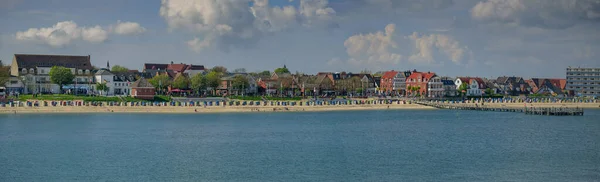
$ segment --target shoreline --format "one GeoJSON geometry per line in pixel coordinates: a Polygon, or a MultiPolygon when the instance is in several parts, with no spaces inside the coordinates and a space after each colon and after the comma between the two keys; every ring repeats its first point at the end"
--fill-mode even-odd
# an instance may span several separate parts
{"type": "Polygon", "coordinates": [[[387,105],[383,105],[346,105],[324,106],[206,106],[208,107],[200,106],[55,106],[21,107],[8,107],[0,108],[0,114],[36,114],[59,113],[71,113],[75,114],[94,113],[163,113],[167,114],[184,113],[255,113],[278,112],[316,112],[339,111],[358,111],[381,110],[421,110],[419,109],[432,110],[436,108],[415,104],[391,104],[387,105]]]}
{"type": "MultiPolygon", "coordinates": [[[[246,105],[206,106],[202,105],[194,106],[114,106],[107,105],[97,106],[68,106],[31,106],[9,107],[0,107],[0,114],[36,114],[59,113],[83,114],[86,113],[163,113],[167,114],[186,113],[238,113],[293,112],[317,112],[340,111],[398,110],[436,110],[437,108],[411,103],[391,102],[393,103],[367,104],[331,105],[317,105],[303,106],[297,105],[293,106],[289,105],[285,106],[281,105],[246,105]]],[[[600,109],[600,103],[573,103],[571,102],[563,103],[491,103],[486,102],[482,105],[479,103],[446,103],[450,105],[463,106],[493,107],[502,108],[544,107],[564,107],[573,108],[577,107],[587,109],[600,109]]]]}

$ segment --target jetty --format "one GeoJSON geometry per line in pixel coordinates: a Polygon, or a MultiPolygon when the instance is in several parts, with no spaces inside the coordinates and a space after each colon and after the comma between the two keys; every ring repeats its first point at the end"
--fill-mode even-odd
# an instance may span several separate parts
{"type": "Polygon", "coordinates": [[[483,105],[470,106],[466,105],[451,104],[447,103],[431,102],[415,102],[418,104],[422,105],[436,108],[440,109],[461,110],[483,111],[502,112],[511,112],[524,113],[530,115],[536,115],[559,116],[583,116],[584,112],[583,108],[553,107],[525,107],[521,108],[511,107],[491,107],[483,105]]]}

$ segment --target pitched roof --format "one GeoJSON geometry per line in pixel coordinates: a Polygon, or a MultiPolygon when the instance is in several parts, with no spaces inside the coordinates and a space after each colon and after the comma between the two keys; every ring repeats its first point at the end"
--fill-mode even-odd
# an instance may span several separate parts
{"type": "Polygon", "coordinates": [[[540,89],[546,87],[552,90],[557,93],[560,93],[565,88],[566,84],[566,79],[557,79],[539,78],[533,78],[527,82],[532,88],[532,91],[536,92],[540,89]]]}
{"type": "Polygon", "coordinates": [[[168,66],[168,64],[161,64],[149,63],[145,63],[144,66],[144,70],[148,69],[153,70],[158,70],[158,69],[162,70],[166,70],[168,66]]]}
{"type": "Polygon", "coordinates": [[[113,73],[105,69],[101,69],[99,70],[94,74],[97,75],[114,75],[113,73]]]}
{"type": "Polygon", "coordinates": [[[384,72],[383,76],[382,74],[382,79],[392,79],[398,75],[398,72],[393,70],[391,71],[384,72]]]}
{"type": "Polygon", "coordinates": [[[27,68],[44,67],[61,66],[69,68],[83,69],[92,70],[93,68],[90,61],[90,56],[84,56],[62,55],[45,55],[23,54],[15,54],[14,56],[16,61],[19,68],[27,68]]]}
{"type": "Polygon", "coordinates": [[[191,64],[193,65],[188,65],[186,69],[187,70],[205,70],[205,69],[204,65],[195,65],[191,64]]]}
{"type": "MultiPolygon", "coordinates": [[[[116,73],[114,77],[114,81],[123,82],[135,82],[136,80],[136,75],[138,75],[139,74],[131,73],[116,73]]],[[[141,75],[140,78],[142,77],[141,75]]]]}
{"type": "Polygon", "coordinates": [[[169,64],[167,67],[168,70],[172,70],[177,72],[181,72],[185,71],[185,70],[187,67],[187,65],[183,64],[169,64]]]}
{"type": "Polygon", "coordinates": [[[450,80],[447,80],[443,79],[440,81],[444,84],[442,85],[455,85],[454,81],[450,80]]]}
{"type": "Polygon", "coordinates": [[[135,88],[154,88],[154,87],[149,81],[142,77],[143,78],[141,78],[133,83],[130,87],[135,88]]]}
{"type": "Polygon", "coordinates": [[[462,83],[467,83],[471,84],[473,82],[471,81],[476,81],[478,84],[479,85],[479,89],[485,89],[487,88],[487,84],[486,86],[485,82],[482,78],[476,77],[459,77],[456,79],[460,79],[462,83]]]}
{"type": "Polygon", "coordinates": [[[435,76],[436,76],[436,74],[432,72],[426,72],[428,73],[422,72],[412,72],[410,76],[406,79],[411,79],[420,80],[418,79],[425,80],[429,80],[435,76]]]}

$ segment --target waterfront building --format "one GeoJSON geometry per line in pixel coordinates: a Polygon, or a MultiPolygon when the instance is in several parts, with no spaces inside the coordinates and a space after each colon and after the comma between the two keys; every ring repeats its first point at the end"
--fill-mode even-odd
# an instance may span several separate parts
{"type": "Polygon", "coordinates": [[[459,95],[456,87],[454,81],[454,79],[449,77],[443,77],[442,76],[441,81],[443,85],[443,89],[444,91],[443,96],[448,97],[454,97],[459,95]]]}
{"type": "Polygon", "coordinates": [[[440,77],[437,77],[435,73],[431,72],[417,72],[416,70],[411,73],[409,77],[407,77],[406,82],[407,93],[414,96],[419,95],[429,97],[434,97],[443,95],[443,84],[440,77]]]}
{"type": "Polygon", "coordinates": [[[257,81],[252,75],[245,73],[230,73],[225,76],[221,78],[222,81],[218,88],[226,91],[231,94],[238,95],[242,95],[242,93],[245,95],[254,95],[258,93],[257,82],[257,81]],[[232,87],[234,79],[237,75],[240,75],[244,77],[248,80],[248,87],[242,88],[234,88],[232,87]]]}
{"type": "Polygon", "coordinates": [[[543,78],[533,78],[530,80],[526,80],[526,84],[527,82],[531,88],[531,93],[537,94],[558,95],[565,95],[564,90],[566,86],[566,79],[559,79],[553,78],[555,79],[543,78]]]}
{"type": "Polygon", "coordinates": [[[427,87],[428,87],[427,90],[428,94],[426,95],[429,97],[436,97],[434,98],[442,97],[444,96],[444,92],[443,83],[441,80],[441,77],[435,75],[430,79],[428,80],[427,87]]]}
{"type": "Polygon", "coordinates": [[[4,86],[6,90],[5,89],[6,94],[11,95],[20,94],[24,93],[25,86],[23,82],[18,77],[14,76],[10,76],[4,86]]]}
{"type": "Polygon", "coordinates": [[[167,72],[171,78],[173,78],[179,73],[184,73],[190,76],[190,77],[195,75],[199,73],[204,73],[206,68],[202,65],[185,64],[181,63],[179,64],[175,64],[172,62],[168,64],[145,63],[143,68],[142,70],[143,72],[152,73],[152,75],[157,75],[155,74],[160,73],[167,72]]]}
{"type": "Polygon", "coordinates": [[[155,88],[150,82],[143,77],[131,84],[131,95],[133,98],[148,99],[154,99],[155,93],[155,88]]]}
{"type": "Polygon", "coordinates": [[[380,88],[381,87],[383,92],[387,94],[400,95],[405,95],[406,93],[406,78],[412,73],[409,71],[396,71],[392,70],[390,71],[384,72],[381,78],[380,88]]]}
{"type": "Polygon", "coordinates": [[[467,85],[466,96],[482,96],[487,88],[482,78],[472,77],[458,77],[455,81],[455,83],[456,89],[460,89],[460,86],[464,83],[468,84],[467,85]]]}
{"type": "Polygon", "coordinates": [[[72,85],[66,85],[62,88],[66,90],[71,90],[79,92],[85,92],[89,91],[94,76],[93,73],[93,68],[90,61],[90,56],[56,55],[45,55],[23,54],[14,54],[14,55],[11,67],[11,75],[17,77],[24,82],[24,93],[61,93],[59,86],[56,84],[51,83],[49,74],[50,70],[53,66],[61,66],[71,69],[71,71],[75,76],[72,85]]]}
{"type": "Polygon", "coordinates": [[[493,82],[496,89],[499,94],[514,96],[530,94],[529,93],[531,90],[528,83],[526,83],[524,79],[522,77],[518,77],[512,76],[513,77],[501,76],[503,77],[499,77],[494,81],[493,82]]]}
{"type": "Polygon", "coordinates": [[[570,67],[566,69],[566,79],[567,83],[566,85],[566,89],[570,94],[574,94],[576,96],[589,96],[596,97],[600,96],[600,68],[572,68],[570,67]]]}

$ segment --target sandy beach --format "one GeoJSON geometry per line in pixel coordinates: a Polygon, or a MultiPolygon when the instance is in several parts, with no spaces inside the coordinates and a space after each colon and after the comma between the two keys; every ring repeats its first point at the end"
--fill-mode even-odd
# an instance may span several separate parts
{"type": "Polygon", "coordinates": [[[224,113],[247,112],[309,112],[332,111],[372,110],[403,109],[435,109],[431,107],[414,104],[384,104],[380,105],[335,105],[313,106],[206,106],[208,107],[200,106],[55,106],[21,107],[4,107],[0,108],[0,113],[9,114],[32,113],[224,113]]]}
{"type": "MultiPolygon", "coordinates": [[[[106,103],[101,106],[46,106],[30,106],[10,107],[7,105],[4,107],[0,107],[0,114],[42,113],[225,113],[248,112],[310,112],[333,111],[373,110],[404,109],[435,109],[435,108],[412,103],[393,102],[386,104],[364,104],[342,105],[319,105],[303,106],[297,105],[293,106],[289,105],[284,106],[280,105],[257,105],[233,106],[229,105],[211,106],[183,106],[110,106],[106,103]]],[[[528,107],[559,107],[595,109],[600,109],[600,103],[576,103],[572,102],[556,103],[525,103],[521,102],[511,103],[495,103],[487,102],[482,105],[486,107],[519,108],[528,107]]],[[[454,103],[450,105],[465,106],[482,106],[481,103],[454,103]]]]}

